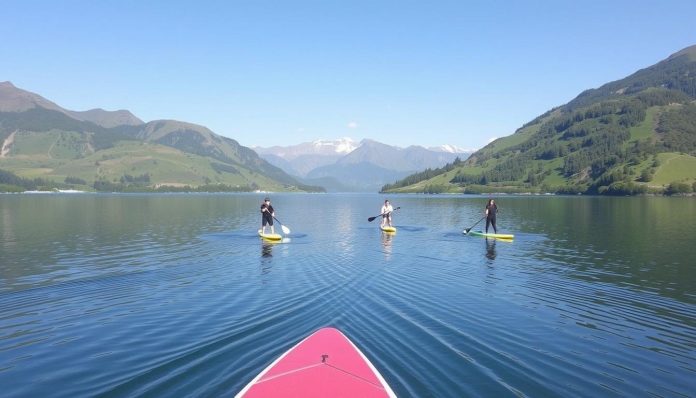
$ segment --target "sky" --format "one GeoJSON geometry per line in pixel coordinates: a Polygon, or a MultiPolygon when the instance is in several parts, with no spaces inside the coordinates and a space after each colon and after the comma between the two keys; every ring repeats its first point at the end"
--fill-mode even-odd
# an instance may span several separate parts
{"type": "Polygon", "coordinates": [[[3,0],[0,6],[0,79],[41,95],[65,108],[80,111],[99,107],[108,110],[127,109],[143,120],[172,119],[196,123],[248,146],[292,145],[317,139],[368,138],[396,146],[449,144],[465,148],[480,148],[495,138],[505,136],[546,111],[569,101],[583,91],[626,76],[658,62],[681,49],[696,44],[696,1],[478,1],[382,1],[378,0],[254,1],[61,1],[3,0]]]}

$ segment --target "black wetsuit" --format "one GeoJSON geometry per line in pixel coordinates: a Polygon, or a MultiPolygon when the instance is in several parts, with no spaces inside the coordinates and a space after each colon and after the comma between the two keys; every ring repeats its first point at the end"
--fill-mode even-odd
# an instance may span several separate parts
{"type": "Polygon", "coordinates": [[[272,205],[266,205],[266,203],[261,204],[262,220],[262,226],[267,226],[265,225],[273,226],[273,219],[272,215],[274,212],[272,205]],[[268,211],[263,211],[264,209],[265,207],[268,211]]]}
{"type": "Polygon", "coordinates": [[[486,220],[486,233],[488,233],[489,225],[493,225],[494,233],[497,233],[496,221],[497,207],[497,206],[494,202],[492,205],[488,205],[486,206],[486,210],[488,210],[486,220]]]}

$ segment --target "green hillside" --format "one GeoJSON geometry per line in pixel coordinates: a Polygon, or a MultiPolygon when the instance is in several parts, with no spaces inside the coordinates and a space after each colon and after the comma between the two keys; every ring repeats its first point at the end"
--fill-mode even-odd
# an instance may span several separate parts
{"type": "Polygon", "coordinates": [[[566,105],[551,110],[518,129],[513,135],[496,140],[475,153],[462,164],[451,164],[440,170],[418,173],[381,188],[385,192],[469,192],[548,192],[627,195],[645,193],[671,193],[692,191],[696,185],[696,72],[696,45],[686,49],[651,67],[641,70],[626,78],[583,93],[566,105]]]}
{"type": "Polygon", "coordinates": [[[272,191],[320,191],[324,189],[302,184],[276,167],[261,159],[254,151],[238,144],[235,140],[217,135],[205,127],[183,122],[164,120],[141,124],[129,124],[112,127],[105,127],[89,121],[74,119],[64,111],[35,107],[19,112],[0,112],[0,169],[5,171],[5,181],[0,181],[0,191],[7,190],[65,188],[86,190],[125,191],[173,190],[185,189],[198,190],[247,191],[257,190],[272,191]]]}

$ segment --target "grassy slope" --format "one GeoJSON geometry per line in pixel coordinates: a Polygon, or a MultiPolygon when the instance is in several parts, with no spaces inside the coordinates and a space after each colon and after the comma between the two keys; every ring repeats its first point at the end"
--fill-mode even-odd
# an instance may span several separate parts
{"type": "Polygon", "coordinates": [[[684,154],[676,153],[661,153],[657,156],[661,166],[658,167],[653,179],[649,185],[666,185],[672,182],[684,182],[693,183],[696,179],[696,157],[684,154]]]}
{"type": "Polygon", "coordinates": [[[646,116],[644,121],[638,125],[631,128],[630,129],[631,138],[626,142],[624,143],[624,147],[626,147],[632,143],[638,141],[653,138],[655,133],[655,125],[657,118],[658,113],[661,112],[663,107],[654,106],[647,109],[646,112],[646,116]]]}
{"type": "Polygon", "coordinates": [[[496,140],[487,147],[483,153],[487,154],[492,152],[496,152],[522,143],[538,132],[541,125],[541,123],[537,123],[526,127],[521,129],[517,132],[509,136],[503,137],[496,140]]]}
{"type": "Polygon", "coordinates": [[[550,174],[543,179],[543,183],[549,186],[561,186],[567,184],[567,180],[559,169],[563,167],[563,162],[564,162],[562,158],[558,158],[550,161],[546,161],[542,162],[543,170],[548,171],[550,174]]]}
{"type": "Polygon", "coordinates": [[[189,154],[167,146],[136,141],[121,141],[114,147],[80,158],[74,159],[80,155],[67,144],[77,142],[78,134],[61,132],[48,133],[25,133],[16,138],[16,145],[13,151],[23,155],[0,159],[0,168],[14,172],[21,177],[31,178],[40,177],[62,183],[67,176],[80,178],[90,183],[100,179],[116,182],[125,174],[136,176],[149,173],[151,184],[175,185],[173,186],[213,184],[219,183],[233,186],[240,185],[247,185],[254,182],[268,190],[284,190],[280,184],[259,174],[238,167],[239,173],[218,172],[211,165],[211,159],[193,154],[189,154]]]}

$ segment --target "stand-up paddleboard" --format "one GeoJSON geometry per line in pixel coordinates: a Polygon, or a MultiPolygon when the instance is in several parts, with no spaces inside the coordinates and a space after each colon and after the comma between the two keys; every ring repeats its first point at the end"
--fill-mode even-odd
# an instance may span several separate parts
{"type": "Polygon", "coordinates": [[[261,238],[265,240],[272,241],[276,241],[278,242],[282,240],[282,235],[273,233],[274,234],[262,233],[262,230],[258,230],[258,233],[261,238]]]}
{"type": "Polygon", "coordinates": [[[237,394],[235,398],[276,397],[292,397],[303,398],[324,397],[341,398],[339,397],[379,398],[396,396],[384,379],[368,359],[350,340],[337,329],[327,327],[319,330],[300,342],[273,362],[257,376],[241,391],[237,394]]]}
{"type": "MultiPolygon", "coordinates": [[[[503,239],[509,240],[514,239],[514,235],[510,234],[501,234],[489,233],[485,233],[481,231],[471,231],[467,234],[469,235],[476,236],[480,236],[492,238],[503,239]]],[[[466,234],[465,230],[463,232],[466,234]]]]}
{"type": "Polygon", "coordinates": [[[385,226],[380,226],[380,229],[385,232],[395,233],[396,232],[396,228],[395,227],[385,226]]]}

